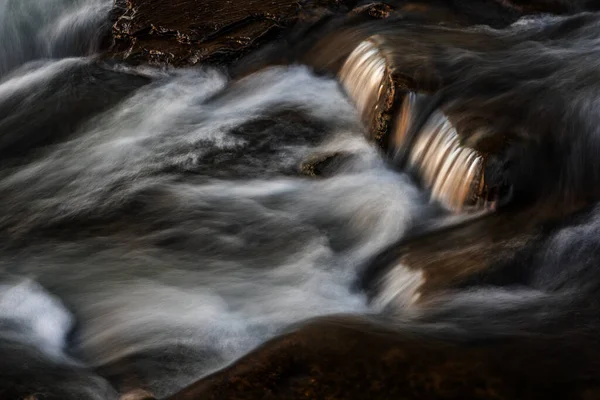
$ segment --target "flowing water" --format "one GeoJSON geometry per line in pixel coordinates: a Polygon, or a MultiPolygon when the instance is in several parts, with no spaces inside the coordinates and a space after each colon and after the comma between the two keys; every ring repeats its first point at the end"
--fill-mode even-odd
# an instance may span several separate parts
{"type": "MultiPolygon", "coordinates": [[[[426,103],[431,101],[427,95],[406,91],[399,107],[392,111],[391,122],[383,129],[392,131],[388,140],[394,162],[415,173],[419,178],[423,187],[430,191],[432,200],[438,201],[447,208],[459,212],[469,210],[493,208],[494,199],[489,199],[483,194],[486,183],[484,177],[485,157],[471,148],[461,145],[457,129],[444,113],[439,110],[434,111],[423,125],[418,127],[416,132],[411,131],[417,126],[417,116],[426,103]]],[[[395,67],[386,51],[384,39],[376,35],[360,43],[348,57],[340,71],[339,78],[343,86],[354,100],[358,112],[367,126],[373,125],[373,121],[384,119],[382,107],[386,102],[386,96],[393,97],[388,91],[387,85],[393,85],[395,72],[395,67]]]]}
{"type": "Polygon", "coordinates": [[[109,0],[24,0],[20,1],[10,0],[1,0],[0,5],[0,76],[28,61],[43,58],[54,58],[92,54],[97,50],[103,35],[106,34],[108,26],[106,17],[112,7],[113,2],[109,0]]]}
{"type": "Polygon", "coordinates": [[[426,211],[422,196],[406,177],[385,167],[379,152],[365,140],[359,117],[334,80],[316,77],[303,67],[269,69],[233,83],[216,70],[200,68],[170,71],[105,64],[96,58],[111,0],[0,0],[0,221],[2,281],[0,289],[0,383],[36,379],[60,388],[63,398],[115,398],[118,392],[141,386],[161,397],[228,363],[292,324],[313,316],[339,312],[373,313],[363,294],[353,289],[359,267],[382,248],[396,240],[426,211]],[[303,161],[338,155],[322,177],[307,177],[299,173],[303,161]]]}

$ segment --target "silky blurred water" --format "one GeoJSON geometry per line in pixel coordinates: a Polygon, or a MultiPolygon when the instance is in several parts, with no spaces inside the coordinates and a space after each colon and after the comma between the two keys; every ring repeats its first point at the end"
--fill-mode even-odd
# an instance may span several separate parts
{"type": "MultiPolygon", "coordinates": [[[[78,388],[74,382],[64,391],[74,398],[106,398],[128,388],[128,374],[135,372],[135,384],[163,396],[228,363],[292,324],[313,316],[341,312],[371,312],[362,293],[353,290],[358,268],[379,250],[400,237],[421,212],[420,195],[406,178],[386,168],[377,150],[363,138],[363,130],[354,109],[333,80],[316,77],[305,67],[272,68],[232,83],[219,71],[201,68],[173,71],[106,65],[93,56],[111,2],[104,1],[0,1],[0,8],[0,112],[0,149],[3,161],[0,177],[0,261],[7,281],[0,289],[0,337],[25,343],[52,363],[83,367],[105,383],[78,388]],[[308,177],[299,172],[304,161],[337,155],[324,177],[308,177]]],[[[2,347],[7,354],[16,349],[9,342],[2,347]]]]}

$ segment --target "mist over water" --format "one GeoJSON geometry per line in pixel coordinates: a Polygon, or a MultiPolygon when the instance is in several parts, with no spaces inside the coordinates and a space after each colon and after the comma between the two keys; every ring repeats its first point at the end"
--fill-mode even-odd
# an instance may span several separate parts
{"type": "MultiPolygon", "coordinates": [[[[335,81],[316,77],[303,67],[269,69],[234,83],[216,70],[200,68],[171,72],[106,65],[92,59],[111,1],[0,1],[0,83],[0,110],[11,110],[0,118],[0,148],[3,168],[0,172],[0,262],[5,278],[0,290],[0,345],[7,361],[30,356],[39,364],[39,375],[64,368],[87,378],[85,386],[64,381],[65,398],[112,398],[131,385],[151,389],[156,396],[166,395],[228,363],[293,323],[313,316],[341,312],[372,313],[363,295],[353,289],[359,266],[385,246],[398,239],[423,211],[421,196],[405,177],[385,168],[379,153],[366,140],[355,112],[335,81]],[[324,178],[304,177],[298,171],[303,161],[338,154],[324,178]]],[[[16,376],[21,363],[13,362],[16,376]]]]}

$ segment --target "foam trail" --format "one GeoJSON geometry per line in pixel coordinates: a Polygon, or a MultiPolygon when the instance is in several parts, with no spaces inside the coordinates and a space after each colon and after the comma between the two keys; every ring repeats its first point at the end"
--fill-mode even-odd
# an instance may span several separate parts
{"type": "MultiPolygon", "coordinates": [[[[17,285],[10,281],[0,288],[0,320],[8,321],[5,347],[17,355],[25,345],[35,361],[31,391],[14,394],[25,398],[40,387],[46,393],[60,392],[60,399],[107,398],[141,387],[160,397],[175,392],[196,379],[227,364],[293,324],[310,317],[341,312],[364,313],[372,311],[363,293],[354,290],[359,268],[376,253],[402,236],[425,207],[417,190],[404,175],[391,171],[365,137],[363,126],[335,80],[317,77],[304,67],[268,69],[233,83],[219,71],[199,68],[169,72],[145,68],[111,67],[93,59],[111,2],[103,0],[24,2],[0,0],[0,162],[4,167],[0,169],[0,268],[30,283],[17,285]],[[333,161],[325,177],[309,178],[300,174],[300,165],[316,156],[333,161]],[[27,329],[26,341],[18,346],[8,337],[27,329]]],[[[17,379],[0,367],[0,388],[17,379]]]]}
{"type": "MultiPolygon", "coordinates": [[[[230,86],[225,76],[213,70],[185,70],[169,74],[149,72],[154,82],[141,88],[120,103],[82,124],[69,140],[52,146],[19,168],[4,174],[0,182],[4,194],[0,201],[6,212],[0,220],[1,228],[27,238],[28,253],[20,253],[10,263],[14,274],[31,276],[61,298],[78,321],[70,350],[121,388],[122,368],[134,369],[141,377],[141,385],[158,396],[169,394],[205,374],[232,361],[291,324],[313,316],[343,312],[369,312],[365,296],[352,290],[359,267],[372,255],[401,236],[421,211],[418,192],[405,177],[389,170],[366,139],[352,107],[333,80],[315,77],[304,67],[269,69],[230,86]],[[302,162],[316,154],[344,154],[343,160],[326,179],[311,179],[297,175],[302,162]],[[79,227],[77,236],[56,236],[55,226],[79,227]],[[49,229],[51,242],[43,237],[49,229]]],[[[36,85],[33,78],[11,84],[36,85]]]]}

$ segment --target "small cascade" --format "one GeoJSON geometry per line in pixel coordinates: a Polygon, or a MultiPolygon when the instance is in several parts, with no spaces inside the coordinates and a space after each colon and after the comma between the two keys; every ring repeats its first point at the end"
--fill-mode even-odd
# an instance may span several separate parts
{"type": "MultiPolygon", "coordinates": [[[[430,191],[432,200],[437,200],[450,209],[456,211],[466,211],[471,209],[492,208],[493,204],[486,200],[484,174],[485,157],[474,150],[460,145],[458,134],[455,128],[441,111],[435,111],[429,118],[416,137],[409,152],[407,167],[419,176],[424,187],[430,191]]],[[[401,122],[394,133],[395,141],[393,145],[398,148],[407,144],[400,140],[406,136],[406,132],[401,130],[410,125],[410,120],[413,113],[410,107],[410,95],[404,103],[409,103],[399,115],[401,122]],[[401,121],[408,118],[408,122],[401,121]]]]}
{"type": "Polygon", "coordinates": [[[367,122],[372,116],[374,109],[378,107],[378,103],[383,91],[383,84],[387,69],[386,62],[373,40],[368,40],[363,42],[354,50],[345,63],[340,72],[340,79],[345,89],[353,100],[362,118],[367,122]]]}
{"type": "Polygon", "coordinates": [[[372,139],[380,141],[386,136],[390,129],[397,88],[392,79],[393,74],[382,50],[383,37],[374,36],[360,44],[349,56],[339,72],[339,79],[345,90],[353,100],[363,122],[368,129],[372,139]]]}
{"type": "Polygon", "coordinates": [[[429,191],[432,201],[437,201],[447,208],[455,212],[474,211],[495,208],[495,201],[489,198],[484,173],[486,156],[473,149],[461,146],[457,129],[441,110],[435,110],[415,135],[410,138],[412,128],[418,114],[423,109],[422,104],[427,101],[427,96],[408,91],[399,96],[394,96],[398,88],[390,88],[390,83],[394,82],[394,69],[387,61],[383,47],[384,39],[377,36],[362,42],[349,56],[339,74],[339,78],[348,95],[352,98],[372,138],[379,139],[384,136],[376,130],[386,129],[385,136],[389,137],[390,154],[407,153],[405,168],[416,175],[423,187],[429,191]],[[401,100],[400,106],[395,109],[388,103],[401,100]]]}

